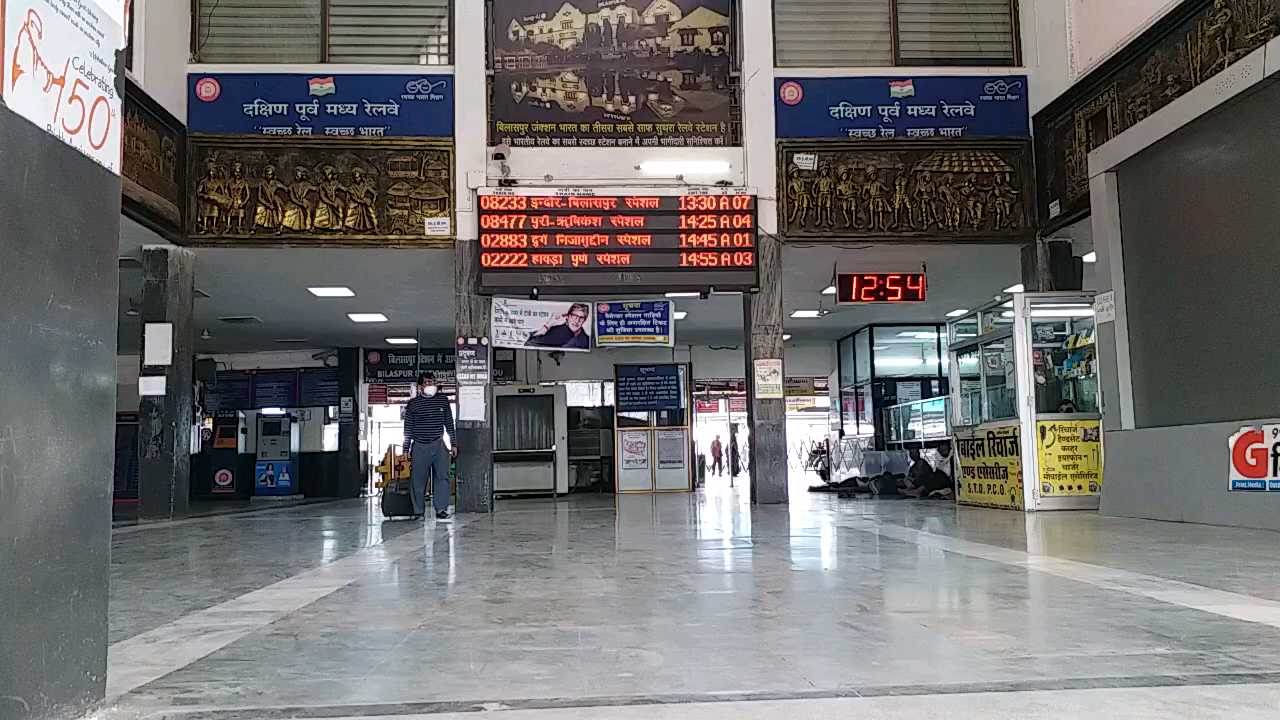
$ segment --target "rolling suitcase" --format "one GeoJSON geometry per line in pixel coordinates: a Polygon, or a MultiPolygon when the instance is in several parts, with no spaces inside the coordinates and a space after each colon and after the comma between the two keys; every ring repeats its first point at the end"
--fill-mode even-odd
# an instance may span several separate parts
{"type": "Polygon", "coordinates": [[[386,485],[383,489],[381,500],[381,511],[387,519],[411,517],[415,515],[408,481],[398,481],[386,485]]]}

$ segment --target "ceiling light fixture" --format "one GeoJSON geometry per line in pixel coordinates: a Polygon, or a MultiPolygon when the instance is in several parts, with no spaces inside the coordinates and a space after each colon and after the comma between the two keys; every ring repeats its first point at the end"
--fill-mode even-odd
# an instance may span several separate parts
{"type": "Polygon", "coordinates": [[[732,165],[728,161],[708,160],[652,160],[642,162],[638,167],[641,173],[647,176],[676,177],[688,175],[715,175],[727,173],[732,165]]]}
{"type": "Polygon", "coordinates": [[[830,285],[823,290],[821,294],[829,296],[837,294],[837,289],[835,285],[830,285]]]}
{"type": "Polygon", "coordinates": [[[701,292],[669,292],[665,294],[665,298],[697,298],[701,296],[701,292]]]}
{"type": "Polygon", "coordinates": [[[823,314],[821,310],[802,309],[793,311],[790,316],[791,318],[800,319],[816,319],[822,317],[823,314]]]}
{"type": "Polygon", "coordinates": [[[953,318],[961,317],[968,314],[970,311],[969,309],[959,308],[950,312],[946,313],[946,316],[953,318]]]}
{"type": "Polygon", "coordinates": [[[1097,255],[1096,251],[1086,253],[1086,254],[1082,256],[1082,261],[1085,263],[1097,263],[1097,255]]]}
{"type": "Polygon", "coordinates": [[[792,335],[790,334],[784,334],[783,336],[783,340],[784,342],[788,341],[792,339],[792,335]]]}
{"type": "Polygon", "coordinates": [[[676,320],[683,320],[688,317],[688,313],[684,311],[677,311],[673,313],[673,318],[676,320]]]}
{"type": "Polygon", "coordinates": [[[414,345],[418,344],[418,340],[416,338],[406,337],[389,337],[384,340],[391,345],[414,345]]]}
{"type": "Polygon", "coordinates": [[[387,315],[380,313],[348,313],[347,316],[353,323],[381,323],[388,322],[387,315]]]}
{"type": "Polygon", "coordinates": [[[356,293],[347,287],[332,286],[328,287],[307,287],[308,291],[314,296],[322,298],[345,298],[354,297],[356,293]]]}
{"type": "Polygon", "coordinates": [[[1020,293],[1025,292],[1025,284],[1019,283],[1008,287],[1003,290],[1004,293],[1020,293]]]}

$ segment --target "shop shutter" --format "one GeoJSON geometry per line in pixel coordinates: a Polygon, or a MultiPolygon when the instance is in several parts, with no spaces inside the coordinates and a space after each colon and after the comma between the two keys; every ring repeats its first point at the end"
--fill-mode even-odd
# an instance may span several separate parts
{"type": "Polygon", "coordinates": [[[951,64],[976,65],[1013,65],[1015,60],[1014,26],[1010,0],[897,0],[898,13],[899,65],[928,65],[951,64]]]}
{"type": "Polygon", "coordinates": [[[892,65],[892,20],[889,0],[774,0],[776,63],[784,67],[876,67],[892,65]]]}
{"type": "Polygon", "coordinates": [[[381,2],[374,0],[329,0],[329,61],[336,63],[450,65],[450,0],[390,0],[381,2]]]}
{"type": "MultiPolygon", "coordinates": [[[[321,0],[198,0],[199,16],[196,20],[196,61],[208,63],[315,63],[321,61],[321,0]]],[[[178,2],[182,0],[163,0],[167,2],[178,2]]]]}

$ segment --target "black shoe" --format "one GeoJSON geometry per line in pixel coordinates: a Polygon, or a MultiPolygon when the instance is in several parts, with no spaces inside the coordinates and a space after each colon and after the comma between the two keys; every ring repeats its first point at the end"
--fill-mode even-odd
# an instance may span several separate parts
{"type": "Polygon", "coordinates": [[[436,519],[440,521],[452,521],[452,515],[446,510],[440,510],[435,515],[436,519]]]}

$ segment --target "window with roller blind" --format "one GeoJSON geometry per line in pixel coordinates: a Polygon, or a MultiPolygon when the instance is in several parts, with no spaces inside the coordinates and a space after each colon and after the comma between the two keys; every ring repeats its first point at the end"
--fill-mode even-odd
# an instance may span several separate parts
{"type": "Polygon", "coordinates": [[[774,0],[775,64],[784,67],[863,67],[961,65],[1009,66],[1018,64],[1017,0],[774,0]]]}
{"type": "Polygon", "coordinates": [[[319,63],[426,65],[450,65],[451,0],[193,0],[192,53],[195,63],[319,63]]]}

